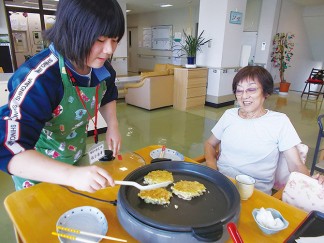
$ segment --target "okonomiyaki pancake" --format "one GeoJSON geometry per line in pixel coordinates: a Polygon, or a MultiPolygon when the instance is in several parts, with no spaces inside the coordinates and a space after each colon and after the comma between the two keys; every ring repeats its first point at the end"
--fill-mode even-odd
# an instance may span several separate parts
{"type": "Polygon", "coordinates": [[[166,204],[170,204],[170,198],[172,197],[172,193],[167,190],[164,188],[157,188],[159,189],[147,190],[143,190],[138,193],[138,196],[142,199],[147,203],[162,205],[166,204]]]}
{"type": "Polygon", "coordinates": [[[205,192],[206,192],[206,187],[202,184],[196,181],[189,181],[181,180],[181,181],[174,183],[172,187],[171,188],[172,192],[180,198],[184,199],[185,200],[190,200],[194,197],[197,197],[201,195],[205,192]]]}
{"type": "Polygon", "coordinates": [[[155,184],[168,181],[172,182],[174,181],[172,173],[165,170],[155,170],[150,172],[145,176],[144,177],[144,184],[155,184]]]}

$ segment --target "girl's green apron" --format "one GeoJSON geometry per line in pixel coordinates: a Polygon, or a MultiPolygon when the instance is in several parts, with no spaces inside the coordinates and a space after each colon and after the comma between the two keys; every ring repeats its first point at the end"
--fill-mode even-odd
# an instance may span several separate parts
{"type": "MultiPolygon", "coordinates": [[[[86,148],[87,127],[89,118],[88,111],[92,117],[94,117],[96,91],[96,87],[80,87],[80,98],[78,95],[65,69],[63,56],[59,55],[59,65],[64,88],[64,94],[60,103],[53,112],[53,118],[47,122],[42,130],[40,137],[35,146],[36,150],[49,157],[63,162],[69,164],[73,164],[78,161],[84,153],[86,148]],[[87,109],[87,111],[80,100],[82,98],[87,109]]],[[[31,186],[40,182],[13,176],[16,190],[20,190],[31,186]]],[[[106,88],[106,82],[101,82],[98,90],[99,104],[106,88]]],[[[25,165],[28,166],[28,161],[25,165]]]]}

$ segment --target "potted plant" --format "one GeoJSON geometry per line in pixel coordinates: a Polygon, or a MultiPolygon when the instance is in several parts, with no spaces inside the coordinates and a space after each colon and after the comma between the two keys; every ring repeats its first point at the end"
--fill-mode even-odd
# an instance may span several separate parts
{"type": "Polygon", "coordinates": [[[278,33],[274,36],[273,41],[273,50],[271,54],[271,63],[272,61],[274,67],[278,67],[279,68],[280,78],[280,87],[279,91],[282,92],[288,92],[290,84],[285,78],[284,75],[286,69],[291,66],[289,64],[293,55],[294,44],[293,40],[295,36],[294,34],[288,33],[278,33]]]}
{"type": "Polygon", "coordinates": [[[195,37],[191,35],[186,34],[185,30],[184,32],[184,34],[185,40],[184,38],[184,43],[179,42],[181,47],[180,49],[184,51],[186,53],[187,57],[187,67],[196,67],[196,57],[197,51],[201,51],[201,47],[205,44],[211,40],[212,39],[204,40],[206,39],[202,36],[204,32],[203,30],[198,37],[195,37]]]}

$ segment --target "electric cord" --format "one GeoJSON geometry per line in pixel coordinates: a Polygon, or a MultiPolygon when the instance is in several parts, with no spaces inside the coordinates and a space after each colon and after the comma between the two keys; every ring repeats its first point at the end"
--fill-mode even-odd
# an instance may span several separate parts
{"type": "Polygon", "coordinates": [[[94,200],[107,203],[111,204],[115,206],[117,206],[117,200],[112,201],[100,199],[100,198],[93,197],[82,193],[78,192],[72,190],[66,186],[60,185],[62,187],[66,189],[70,192],[74,194],[88,198],[94,200]]]}

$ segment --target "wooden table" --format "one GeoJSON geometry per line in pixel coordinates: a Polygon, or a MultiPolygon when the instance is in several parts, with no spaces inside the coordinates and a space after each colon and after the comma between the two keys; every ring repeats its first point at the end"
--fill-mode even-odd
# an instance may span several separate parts
{"type": "MultiPolygon", "coordinates": [[[[81,206],[91,206],[96,207],[102,211],[107,218],[109,230],[109,236],[125,239],[129,242],[138,242],[128,234],[118,222],[116,206],[77,195],[70,192],[65,188],[61,186],[47,183],[41,183],[30,188],[15,192],[9,195],[5,200],[5,207],[12,221],[21,242],[42,243],[58,242],[58,238],[51,235],[51,231],[55,231],[56,223],[60,216],[67,211],[73,208],[81,206]]],[[[251,198],[246,201],[241,201],[241,208],[240,217],[238,223],[238,229],[242,237],[245,242],[283,242],[307,215],[307,213],[259,191],[255,190],[251,198]],[[274,235],[264,235],[253,220],[252,209],[262,207],[271,207],[279,210],[289,223],[288,228],[274,235]]],[[[161,147],[153,145],[138,150],[133,153],[126,153],[122,155],[122,160],[116,160],[108,162],[101,162],[97,164],[109,171],[116,180],[122,180],[131,171],[151,161],[149,154],[151,150],[161,147]]],[[[116,200],[119,186],[111,188],[107,188],[94,193],[83,193],[90,196],[106,200],[116,200]]],[[[185,157],[186,161],[194,162],[192,159],[185,157]]],[[[107,240],[102,242],[108,242],[107,240]]]]}

